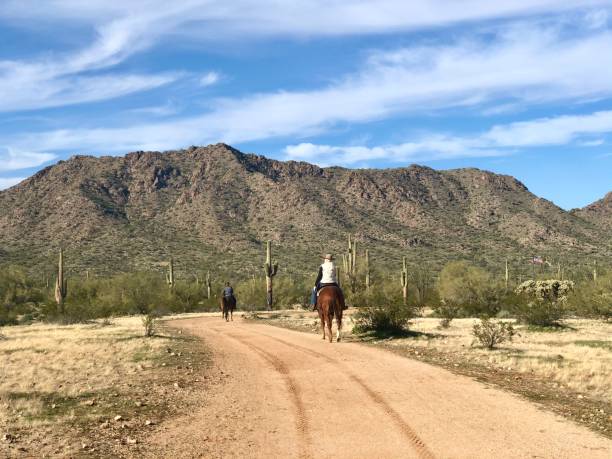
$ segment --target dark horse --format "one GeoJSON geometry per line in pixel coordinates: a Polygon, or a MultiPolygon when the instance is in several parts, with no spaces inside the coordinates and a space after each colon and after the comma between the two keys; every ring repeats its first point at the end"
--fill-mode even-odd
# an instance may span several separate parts
{"type": "Polygon", "coordinates": [[[220,305],[222,313],[222,317],[227,321],[233,320],[233,312],[236,308],[236,298],[233,296],[229,297],[221,296],[220,305]]]}
{"type": "Polygon", "coordinates": [[[330,344],[332,341],[332,323],[334,316],[336,317],[337,331],[336,338],[337,342],[341,341],[342,318],[343,310],[345,307],[345,301],[341,288],[334,286],[328,286],[322,288],[319,293],[317,300],[317,309],[323,332],[323,339],[326,340],[326,330],[330,344]]]}

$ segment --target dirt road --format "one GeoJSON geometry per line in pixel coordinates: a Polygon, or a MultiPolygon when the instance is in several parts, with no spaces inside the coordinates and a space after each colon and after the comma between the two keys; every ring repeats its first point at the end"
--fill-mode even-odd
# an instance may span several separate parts
{"type": "Polygon", "coordinates": [[[204,338],[214,351],[215,366],[211,376],[215,381],[192,412],[167,424],[149,440],[153,457],[388,458],[611,458],[612,442],[588,430],[568,422],[512,395],[442,369],[362,345],[351,343],[329,344],[317,336],[265,325],[244,322],[239,318],[228,324],[219,318],[205,317],[177,321],[172,324],[204,338]]]}

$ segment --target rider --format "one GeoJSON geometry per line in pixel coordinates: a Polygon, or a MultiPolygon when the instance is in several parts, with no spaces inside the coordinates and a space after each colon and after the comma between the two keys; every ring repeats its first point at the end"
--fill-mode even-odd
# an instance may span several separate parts
{"type": "Polygon", "coordinates": [[[228,281],[227,283],[226,281],[223,291],[223,297],[227,299],[234,297],[234,294],[233,289],[228,281]]]}
{"type": "Polygon", "coordinates": [[[339,287],[336,277],[336,268],[333,260],[334,258],[332,254],[327,254],[323,257],[324,263],[320,265],[314,287],[311,296],[311,304],[315,310],[316,308],[316,301],[318,293],[323,287],[330,286],[334,286],[339,287]]]}

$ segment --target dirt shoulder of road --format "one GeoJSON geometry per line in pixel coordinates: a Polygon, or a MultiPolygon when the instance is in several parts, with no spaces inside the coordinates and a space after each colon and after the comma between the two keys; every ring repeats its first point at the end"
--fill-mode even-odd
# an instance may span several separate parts
{"type": "MultiPolygon", "coordinates": [[[[436,346],[437,337],[429,333],[414,332],[402,337],[384,337],[369,335],[355,335],[350,330],[351,326],[345,322],[345,341],[358,342],[383,349],[408,358],[445,368],[453,373],[470,377],[480,382],[500,388],[521,396],[535,403],[544,409],[549,410],[607,437],[612,439],[612,402],[595,394],[591,394],[588,389],[577,391],[566,385],[560,384],[554,378],[532,371],[517,371],[514,367],[496,364],[473,358],[463,345],[461,350],[446,346],[436,346]],[[428,345],[423,345],[424,340],[428,345]]],[[[248,313],[243,319],[308,333],[320,333],[318,321],[314,314],[307,311],[277,311],[268,313],[248,313]]]]}
{"type": "Polygon", "coordinates": [[[110,322],[99,322],[66,326],[43,324],[5,328],[6,339],[0,342],[0,360],[2,377],[0,383],[0,456],[10,458],[33,457],[138,457],[149,436],[170,419],[185,412],[190,405],[194,394],[203,390],[208,384],[208,370],[211,364],[211,353],[202,340],[160,322],[153,337],[145,339],[140,317],[114,319],[110,322]]]}

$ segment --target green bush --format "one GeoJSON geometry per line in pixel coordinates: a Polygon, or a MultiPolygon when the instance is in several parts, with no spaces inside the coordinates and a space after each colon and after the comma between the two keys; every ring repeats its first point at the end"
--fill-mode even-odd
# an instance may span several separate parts
{"type": "Polygon", "coordinates": [[[573,281],[551,279],[539,281],[530,280],[522,283],[515,290],[517,294],[523,297],[524,301],[517,303],[515,312],[519,320],[530,325],[541,326],[545,327],[558,325],[567,314],[566,304],[569,296],[575,287],[573,281]]]}
{"type": "Polygon", "coordinates": [[[484,316],[491,317],[500,312],[503,303],[504,293],[499,282],[495,282],[489,273],[464,261],[456,261],[446,264],[440,273],[438,284],[439,299],[445,303],[441,308],[458,308],[458,314],[465,316],[484,316]]]}
{"type": "Polygon", "coordinates": [[[448,328],[453,319],[457,318],[460,313],[460,307],[455,302],[448,300],[441,300],[439,304],[434,307],[434,311],[437,316],[441,318],[440,323],[441,328],[448,328]]]}
{"type": "Polygon", "coordinates": [[[608,321],[612,320],[612,272],[605,275],[599,276],[596,282],[590,280],[582,282],[575,287],[574,293],[570,299],[568,306],[575,315],[600,319],[608,321]]]}
{"type": "Polygon", "coordinates": [[[362,333],[373,332],[378,335],[386,335],[390,336],[397,335],[401,335],[408,331],[409,323],[410,319],[414,316],[410,308],[406,306],[398,304],[392,304],[385,306],[368,306],[360,308],[358,312],[354,315],[355,323],[354,331],[358,333],[362,333]]]}
{"type": "Polygon", "coordinates": [[[511,341],[515,333],[514,329],[511,323],[492,320],[488,318],[482,318],[479,323],[473,324],[472,333],[481,345],[489,349],[493,349],[496,345],[506,341],[511,341]]]}

